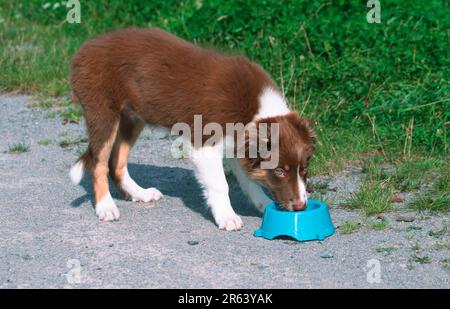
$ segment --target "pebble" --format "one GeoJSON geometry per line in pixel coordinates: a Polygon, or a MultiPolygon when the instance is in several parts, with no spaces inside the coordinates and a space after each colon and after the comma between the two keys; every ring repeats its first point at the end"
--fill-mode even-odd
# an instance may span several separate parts
{"type": "Polygon", "coordinates": [[[412,222],[416,219],[415,218],[414,216],[408,216],[400,215],[402,216],[398,216],[396,219],[397,222],[412,222]]]}
{"type": "Polygon", "coordinates": [[[155,207],[157,205],[153,202],[151,202],[143,207],[146,209],[150,209],[155,207]]]}
{"type": "Polygon", "coordinates": [[[323,251],[320,255],[321,258],[332,258],[334,257],[331,251],[327,250],[323,251]]]}

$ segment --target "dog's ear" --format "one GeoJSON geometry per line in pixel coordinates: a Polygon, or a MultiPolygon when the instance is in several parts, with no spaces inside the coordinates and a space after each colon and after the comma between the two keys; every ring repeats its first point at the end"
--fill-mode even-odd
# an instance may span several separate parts
{"type": "Polygon", "coordinates": [[[303,118],[299,116],[297,112],[293,112],[288,116],[290,116],[294,124],[300,133],[300,134],[304,136],[305,135],[314,142],[315,142],[317,135],[315,128],[314,122],[311,120],[307,118],[303,118]]]}
{"type": "Polygon", "coordinates": [[[262,126],[260,122],[250,124],[245,132],[245,138],[243,149],[241,148],[241,153],[245,154],[246,164],[251,170],[254,170],[260,168],[261,162],[265,160],[260,152],[263,149],[270,151],[271,147],[271,140],[270,123],[262,126]]]}
{"type": "Polygon", "coordinates": [[[306,128],[308,134],[311,139],[315,142],[317,135],[315,128],[314,122],[311,120],[307,118],[300,118],[300,125],[306,128]]]}

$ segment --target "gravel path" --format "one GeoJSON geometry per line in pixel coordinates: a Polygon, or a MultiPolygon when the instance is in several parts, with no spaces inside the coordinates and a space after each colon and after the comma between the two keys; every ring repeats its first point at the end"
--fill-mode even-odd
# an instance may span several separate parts
{"type": "Polygon", "coordinates": [[[449,288],[450,270],[442,263],[450,257],[449,250],[448,215],[423,215],[401,210],[385,215],[390,228],[379,231],[371,229],[360,212],[339,209],[338,203],[359,187],[360,170],[352,166],[338,175],[317,177],[313,181],[329,181],[326,200],[331,201],[331,214],[336,227],[349,220],[363,223],[353,234],[342,234],[338,231],[325,241],[301,243],[285,239],[269,241],[251,236],[253,230],[259,227],[261,219],[245,199],[234,181],[231,180],[232,203],[246,225],[241,232],[226,233],[217,229],[204,205],[189,161],[185,159],[172,159],[170,152],[170,141],[151,135],[148,129],[139,140],[130,159],[130,173],[143,187],[156,186],[166,197],[155,205],[134,203],[122,199],[116,191],[112,192],[122,213],[120,221],[113,223],[101,223],[96,217],[90,200],[92,196],[89,180],[84,180],[81,186],[73,186],[67,176],[70,165],[77,159],[75,153],[86,144],[73,145],[63,148],[58,144],[68,138],[84,136],[84,124],[61,124],[61,119],[46,119],[44,109],[30,108],[32,97],[4,94],[0,96],[0,192],[0,288],[145,288],[415,288],[449,288]],[[29,152],[14,154],[9,152],[9,145],[24,141],[30,148],[29,152]],[[410,222],[396,221],[405,215],[410,222]]]}

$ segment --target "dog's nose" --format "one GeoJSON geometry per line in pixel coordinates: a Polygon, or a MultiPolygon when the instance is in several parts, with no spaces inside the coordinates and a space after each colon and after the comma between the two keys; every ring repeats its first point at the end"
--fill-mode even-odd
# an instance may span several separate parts
{"type": "Polygon", "coordinates": [[[296,211],[300,211],[305,209],[306,207],[306,202],[302,201],[299,199],[298,199],[293,202],[293,209],[296,211]]]}

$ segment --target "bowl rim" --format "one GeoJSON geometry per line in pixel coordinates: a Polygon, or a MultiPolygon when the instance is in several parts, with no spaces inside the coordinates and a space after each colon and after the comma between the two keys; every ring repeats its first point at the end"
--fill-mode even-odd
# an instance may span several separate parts
{"type": "Polygon", "coordinates": [[[296,214],[298,215],[304,213],[308,213],[320,210],[321,209],[328,206],[325,202],[317,200],[308,200],[307,203],[313,203],[311,204],[316,205],[318,206],[310,208],[309,209],[308,204],[305,210],[295,211],[291,211],[280,209],[277,206],[277,202],[273,201],[266,205],[266,209],[267,208],[271,207],[275,213],[290,213],[295,215],[296,214]]]}

